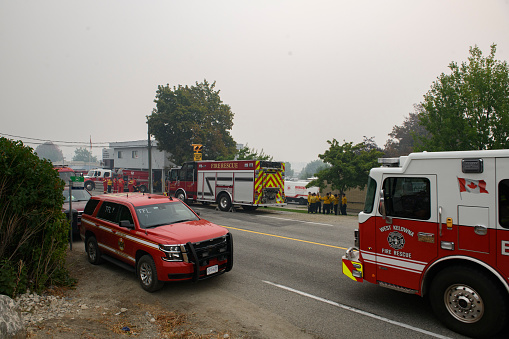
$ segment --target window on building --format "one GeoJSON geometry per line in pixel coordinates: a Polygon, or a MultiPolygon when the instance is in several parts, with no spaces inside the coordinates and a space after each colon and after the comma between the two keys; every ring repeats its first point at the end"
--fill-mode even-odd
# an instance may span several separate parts
{"type": "Polygon", "coordinates": [[[121,159],[122,157],[122,151],[118,151],[118,158],[121,159]]]}
{"type": "Polygon", "coordinates": [[[138,158],[138,152],[139,151],[135,150],[133,151],[132,152],[132,158],[134,159],[138,158]]]}

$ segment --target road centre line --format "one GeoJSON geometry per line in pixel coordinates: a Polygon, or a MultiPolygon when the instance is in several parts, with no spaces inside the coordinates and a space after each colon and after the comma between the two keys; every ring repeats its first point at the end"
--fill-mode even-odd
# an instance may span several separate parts
{"type": "Polygon", "coordinates": [[[262,235],[270,236],[278,238],[290,240],[307,243],[317,245],[334,248],[346,250],[347,248],[331,245],[320,243],[309,241],[293,238],[287,237],[271,234],[254,231],[238,228],[227,226],[221,226],[230,229],[247,232],[262,235]]]}
{"type": "Polygon", "coordinates": [[[330,305],[334,306],[359,314],[391,324],[425,334],[431,336],[438,338],[446,339],[450,339],[450,337],[445,336],[438,334],[425,330],[406,324],[383,317],[379,316],[375,314],[360,310],[350,306],[345,305],[304,292],[282,285],[267,281],[263,280],[263,282],[276,287],[298,294],[312,299],[326,303],[330,305]]]}
{"type": "Polygon", "coordinates": [[[327,226],[335,226],[331,224],[329,224],[321,223],[305,221],[292,219],[283,218],[270,216],[262,216],[260,217],[266,218],[270,218],[287,221],[291,221],[303,223],[307,223],[311,224],[327,226]]]}

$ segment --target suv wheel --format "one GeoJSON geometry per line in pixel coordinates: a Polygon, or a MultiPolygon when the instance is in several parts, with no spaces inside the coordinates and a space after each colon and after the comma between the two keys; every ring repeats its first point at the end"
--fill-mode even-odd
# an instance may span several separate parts
{"type": "Polygon", "coordinates": [[[89,262],[95,265],[102,263],[101,255],[96,238],[93,236],[88,237],[86,243],[86,247],[87,257],[89,262]]]}
{"type": "Polygon", "coordinates": [[[158,280],[157,275],[157,270],[153,258],[149,255],[143,255],[139,260],[137,264],[137,275],[141,285],[143,289],[149,292],[154,292],[162,288],[164,284],[163,282],[158,280]]]}

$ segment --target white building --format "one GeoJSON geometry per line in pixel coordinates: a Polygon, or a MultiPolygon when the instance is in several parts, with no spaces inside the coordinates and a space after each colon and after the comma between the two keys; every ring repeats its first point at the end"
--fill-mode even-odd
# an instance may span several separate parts
{"type": "MultiPolygon", "coordinates": [[[[139,140],[137,141],[114,142],[109,144],[109,148],[104,148],[102,152],[102,160],[105,168],[114,169],[149,170],[148,140],[139,140]]],[[[157,183],[162,183],[165,179],[165,174],[169,168],[174,167],[174,163],[168,160],[169,153],[157,149],[157,141],[151,140],[151,167],[153,171],[153,176],[154,186],[157,186],[157,183]]]]}

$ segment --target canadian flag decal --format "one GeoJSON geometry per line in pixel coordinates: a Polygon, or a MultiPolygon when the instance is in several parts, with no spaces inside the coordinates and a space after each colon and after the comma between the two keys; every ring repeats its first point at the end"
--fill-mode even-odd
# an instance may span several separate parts
{"type": "Polygon", "coordinates": [[[479,193],[484,193],[489,194],[489,193],[486,189],[486,182],[483,180],[475,180],[463,178],[458,178],[460,192],[479,193]]]}

